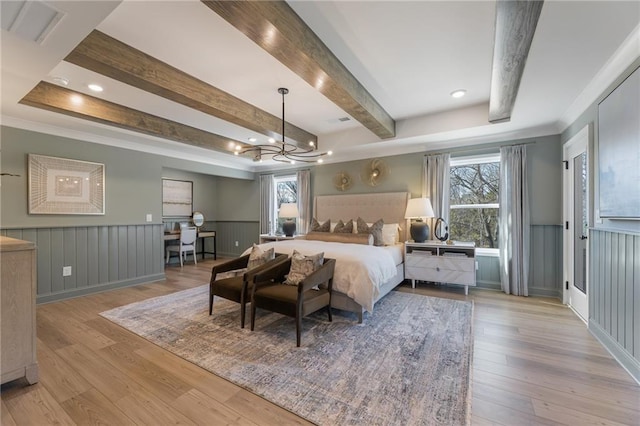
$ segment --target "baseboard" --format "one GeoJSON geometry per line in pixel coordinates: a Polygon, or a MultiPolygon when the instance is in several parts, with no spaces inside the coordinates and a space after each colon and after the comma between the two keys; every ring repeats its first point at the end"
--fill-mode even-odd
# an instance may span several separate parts
{"type": "Polygon", "coordinates": [[[616,360],[632,377],[640,385],[640,362],[636,359],[624,348],[616,341],[598,324],[590,320],[589,319],[588,329],[594,336],[616,360]]]}
{"type": "Polygon", "coordinates": [[[36,304],[41,304],[55,302],[68,299],[106,291],[126,287],[133,286],[145,283],[148,283],[165,279],[165,272],[157,274],[153,274],[126,280],[116,281],[98,285],[76,289],[72,289],[47,295],[37,296],[36,300],[36,304]]]}
{"type": "Polygon", "coordinates": [[[562,291],[558,289],[541,288],[529,287],[529,296],[551,297],[556,298],[562,300],[562,291]]]}
{"type": "Polygon", "coordinates": [[[501,290],[501,286],[500,282],[491,281],[487,281],[477,280],[476,283],[476,287],[478,288],[494,290],[501,290]]]}

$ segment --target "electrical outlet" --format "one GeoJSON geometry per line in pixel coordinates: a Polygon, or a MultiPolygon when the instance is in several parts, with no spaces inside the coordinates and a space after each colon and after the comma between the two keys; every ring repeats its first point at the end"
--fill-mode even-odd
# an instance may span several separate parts
{"type": "Polygon", "coordinates": [[[64,266],[62,271],[63,277],[71,276],[72,274],[72,266],[64,266]]]}
{"type": "Polygon", "coordinates": [[[237,241],[235,241],[235,247],[238,247],[239,246],[239,242],[237,241]]]}

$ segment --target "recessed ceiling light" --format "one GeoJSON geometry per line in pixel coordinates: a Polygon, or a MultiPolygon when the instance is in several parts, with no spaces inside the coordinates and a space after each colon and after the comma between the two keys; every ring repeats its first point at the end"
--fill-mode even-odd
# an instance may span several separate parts
{"type": "Polygon", "coordinates": [[[274,143],[277,141],[273,138],[269,138],[268,141],[270,143],[274,143]]]}
{"type": "Polygon", "coordinates": [[[257,138],[253,137],[251,137],[247,139],[251,142],[256,142],[257,140],[257,138]]]}
{"type": "Polygon", "coordinates": [[[63,86],[68,86],[69,82],[69,79],[62,77],[57,76],[52,78],[52,81],[57,84],[63,86]]]}
{"type": "Polygon", "coordinates": [[[88,87],[91,90],[95,92],[101,92],[103,91],[103,87],[97,84],[88,84],[87,88],[88,87]]]}
{"type": "Polygon", "coordinates": [[[314,141],[310,141],[308,142],[309,146],[313,146],[311,147],[315,146],[315,145],[314,141]]]}
{"type": "Polygon", "coordinates": [[[466,90],[464,89],[459,89],[450,93],[450,95],[454,98],[460,98],[466,95],[466,90]]]}

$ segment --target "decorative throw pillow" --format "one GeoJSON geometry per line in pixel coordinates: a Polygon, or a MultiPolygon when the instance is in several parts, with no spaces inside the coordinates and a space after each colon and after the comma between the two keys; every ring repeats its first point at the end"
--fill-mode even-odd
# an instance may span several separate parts
{"type": "Polygon", "coordinates": [[[294,250],[291,259],[291,265],[289,273],[284,283],[288,285],[297,285],[309,275],[320,268],[323,264],[324,256],[324,252],[319,253],[310,256],[306,256],[300,253],[296,250],[294,250]]]}
{"type": "Polygon", "coordinates": [[[357,233],[368,233],[373,235],[374,239],[374,246],[383,246],[384,244],[382,233],[382,230],[384,223],[382,219],[380,219],[374,223],[369,227],[364,220],[359,217],[357,220],[357,233]]]}
{"type": "Polygon", "coordinates": [[[353,233],[353,220],[349,220],[346,224],[341,220],[339,220],[339,221],[334,229],[333,233],[353,233]]]}
{"type": "Polygon", "coordinates": [[[253,244],[249,258],[247,268],[249,270],[262,265],[275,258],[275,252],[273,247],[267,250],[263,250],[262,248],[255,244],[253,244]]]}
{"type": "Polygon", "coordinates": [[[322,224],[319,223],[316,218],[312,219],[311,227],[311,231],[320,232],[330,232],[330,227],[331,229],[330,223],[330,219],[328,219],[322,224]]]}

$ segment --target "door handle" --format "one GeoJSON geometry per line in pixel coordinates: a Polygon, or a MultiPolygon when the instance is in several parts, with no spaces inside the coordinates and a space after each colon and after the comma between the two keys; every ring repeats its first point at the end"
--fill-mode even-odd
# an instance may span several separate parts
{"type": "Polygon", "coordinates": [[[579,238],[582,240],[584,240],[588,239],[588,237],[583,235],[579,238]]]}

